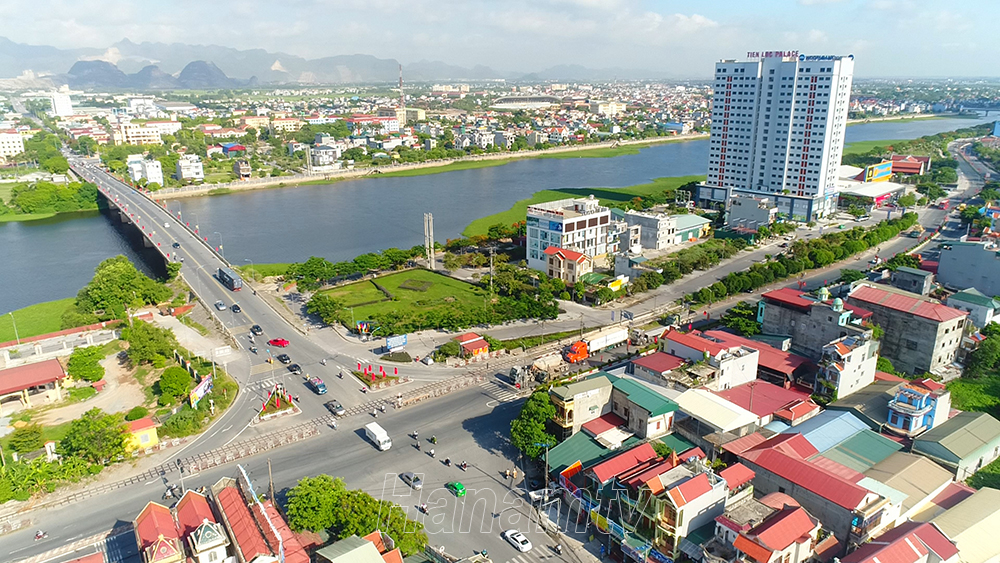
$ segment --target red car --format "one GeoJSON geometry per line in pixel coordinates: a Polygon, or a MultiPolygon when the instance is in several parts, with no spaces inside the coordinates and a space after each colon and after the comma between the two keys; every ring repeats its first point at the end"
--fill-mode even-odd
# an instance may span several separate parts
{"type": "Polygon", "coordinates": [[[269,345],[283,348],[289,346],[289,341],[285,339],[281,338],[277,338],[268,341],[269,345]]]}

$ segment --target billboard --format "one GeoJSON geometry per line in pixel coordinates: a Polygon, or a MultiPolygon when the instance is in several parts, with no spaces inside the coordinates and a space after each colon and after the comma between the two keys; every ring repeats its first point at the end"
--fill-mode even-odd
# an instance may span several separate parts
{"type": "Polygon", "coordinates": [[[404,335],[399,335],[387,337],[385,346],[388,351],[393,351],[405,347],[407,343],[407,334],[402,334],[404,335]]]}
{"type": "Polygon", "coordinates": [[[195,388],[191,390],[189,397],[192,409],[197,409],[198,404],[202,398],[212,390],[213,386],[213,376],[208,373],[195,388]]]}
{"type": "Polygon", "coordinates": [[[864,182],[876,182],[887,181],[890,179],[892,172],[892,161],[886,161],[878,164],[871,165],[865,168],[865,178],[864,182]]]}

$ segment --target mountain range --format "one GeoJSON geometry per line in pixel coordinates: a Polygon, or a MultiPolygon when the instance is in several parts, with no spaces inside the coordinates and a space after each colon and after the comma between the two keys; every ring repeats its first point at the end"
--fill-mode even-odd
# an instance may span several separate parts
{"type": "MultiPolygon", "coordinates": [[[[190,45],[178,43],[134,42],[124,39],[105,49],[89,48],[67,49],[18,43],[0,36],[0,78],[13,78],[28,70],[48,78],[53,82],[77,87],[123,89],[222,88],[271,84],[331,84],[396,82],[400,64],[396,59],[383,59],[364,54],[340,55],[311,59],[280,52],[269,52],[262,49],[241,50],[215,45],[190,45]]],[[[560,65],[533,73],[501,72],[480,64],[468,69],[438,61],[423,60],[402,66],[406,82],[509,79],[514,80],[594,80],[660,78],[656,73],[626,69],[591,69],[577,65],[560,65]]]]}

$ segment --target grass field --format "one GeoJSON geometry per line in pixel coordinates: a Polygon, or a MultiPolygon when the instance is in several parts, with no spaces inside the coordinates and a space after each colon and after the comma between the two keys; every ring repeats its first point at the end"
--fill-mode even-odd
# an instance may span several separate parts
{"type": "Polygon", "coordinates": [[[0,223],[13,222],[33,221],[34,220],[47,219],[55,216],[57,213],[39,213],[35,214],[20,214],[0,215],[0,223]]]}
{"type": "Polygon", "coordinates": [[[12,189],[18,184],[14,182],[6,182],[4,183],[0,183],[0,198],[5,202],[10,200],[12,189]]]}
{"type": "MultiPolygon", "coordinates": [[[[61,329],[61,319],[64,312],[73,306],[75,298],[68,298],[60,300],[41,303],[13,311],[13,315],[17,330],[17,336],[24,338],[55,332],[61,329]]],[[[3,314],[0,320],[0,342],[14,341],[16,337],[10,314],[3,314]]]]}
{"type": "Polygon", "coordinates": [[[683,176],[677,177],[658,178],[649,183],[620,188],[594,188],[547,190],[536,192],[532,197],[516,202],[511,209],[475,220],[463,231],[463,235],[468,236],[480,234],[485,234],[490,226],[497,223],[508,225],[524,220],[527,206],[571,197],[585,197],[592,194],[599,198],[603,203],[628,201],[637,196],[641,197],[662,192],[666,190],[673,190],[682,185],[692,181],[703,181],[705,176],[683,176]]]}
{"type": "Polygon", "coordinates": [[[847,144],[844,148],[844,154],[861,154],[866,153],[876,147],[884,147],[903,142],[907,142],[909,140],[879,140],[875,141],[860,141],[847,144]]]}
{"type": "Polygon", "coordinates": [[[1000,488],[1000,458],[982,468],[971,477],[966,480],[966,484],[976,489],[980,489],[984,487],[995,488],[1000,488]]]}
{"type": "Polygon", "coordinates": [[[446,276],[425,270],[417,269],[379,277],[374,281],[391,293],[396,299],[390,300],[370,281],[356,283],[328,290],[324,292],[332,297],[343,300],[345,308],[341,313],[341,322],[351,323],[352,313],[347,308],[353,308],[353,318],[358,321],[368,319],[373,315],[394,311],[404,311],[409,314],[418,314],[438,309],[455,308],[461,309],[467,306],[482,306],[486,295],[484,290],[446,276]],[[408,290],[400,285],[414,288],[408,290]]]}
{"type": "Polygon", "coordinates": [[[460,161],[441,166],[420,168],[393,172],[388,172],[375,176],[380,178],[409,177],[436,174],[464,170],[494,167],[503,165],[520,159],[516,158],[510,158],[508,159],[485,160],[473,161],[460,161]]]}
{"type": "Polygon", "coordinates": [[[1000,418],[1000,375],[991,375],[975,379],[967,378],[961,378],[950,382],[947,387],[951,394],[952,407],[964,411],[973,411],[986,412],[996,418],[1000,418]]]}
{"type": "Polygon", "coordinates": [[[267,263],[263,264],[249,264],[239,267],[239,270],[244,274],[249,276],[255,273],[255,277],[264,277],[285,275],[284,274],[291,263],[267,263]]]}

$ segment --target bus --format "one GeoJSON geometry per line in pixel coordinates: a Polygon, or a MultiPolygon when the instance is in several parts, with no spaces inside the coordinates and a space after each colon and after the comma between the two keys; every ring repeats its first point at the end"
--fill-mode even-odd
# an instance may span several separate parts
{"type": "Polygon", "coordinates": [[[218,273],[217,276],[219,281],[225,286],[232,291],[241,291],[243,284],[242,279],[230,268],[223,267],[218,269],[218,273]]]}

